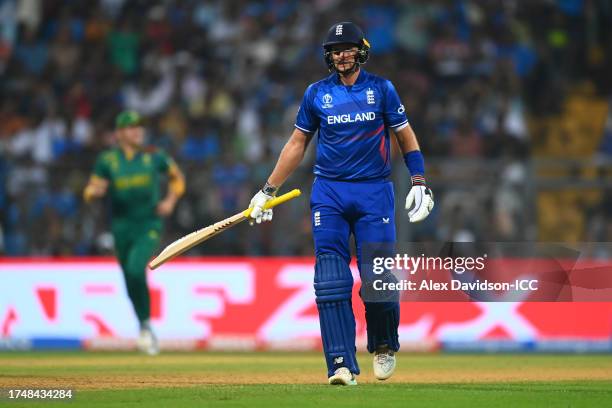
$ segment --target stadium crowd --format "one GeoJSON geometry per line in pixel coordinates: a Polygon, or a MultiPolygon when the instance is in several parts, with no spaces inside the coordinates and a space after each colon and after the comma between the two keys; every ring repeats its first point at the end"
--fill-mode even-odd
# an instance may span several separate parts
{"type": "MultiPolygon", "coordinates": [[[[398,217],[399,239],[474,240],[534,239],[528,190],[531,139],[528,117],[558,113],[568,84],[589,76],[602,85],[609,77],[609,51],[605,44],[612,7],[600,0],[536,0],[532,1],[464,0],[365,1],[357,0],[265,1],[25,0],[1,0],[0,9],[0,252],[9,255],[86,255],[107,253],[112,247],[104,218],[105,205],[85,206],[80,196],[96,155],[113,142],[113,117],[124,108],[136,109],[147,118],[147,140],[172,154],[187,175],[187,193],[166,225],[166,241],[230,215],[245,207],[254,191],[262,185],[291,130],[305,86],[327,74],[320,43],[328,27],[338,20],[352,20],[362,25],[373,48],[366,69],[391,79],[398,89],[427,161],[429,181],[437,197],[435,213],[421,225],[409,226],[406,217],[398,217]],[[604,63],[595,64],[590,51],[603,44],[604,63]]],[[[274,222],[247,232],[254,239],[244,240],[244,225],[221,235],[192,253],[227,255],[304,255],[312,253],[307,199],[278,209],[274,222]]],[[[303,166],[288,183],[309,191],[314,148],[310,149],[303,166]]],[[[394,162],[398,201],[404,198],[409,178],[400,156],[394,162]]]]}

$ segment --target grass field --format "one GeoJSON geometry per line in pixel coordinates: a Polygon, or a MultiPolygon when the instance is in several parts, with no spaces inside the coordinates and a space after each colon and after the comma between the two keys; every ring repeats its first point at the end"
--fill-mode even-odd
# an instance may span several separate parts
{"type": "Polygon", "coordinates": [[[358,387],[334,387],[327,385],[322,356],[317,353],[171,353],[150,357],[129,353],[37,352],[21,353],[0,353],[0,388],[72,388],[76,390],[72,402],[36,403],[1,400],[0,405],[11,406],[130,407],[153,406],[176,407],[285,407],[339,407],[343,406],[416,407],[513,407],[517,406],[592,407],[609,406],[612,401],[612,355],[548,355],[516,354],[498,355],[398,354],[398,370],[393,378],[385,382],[377,382],[372,375],[370,355],[360,355],[361,373],[358,387]]]}

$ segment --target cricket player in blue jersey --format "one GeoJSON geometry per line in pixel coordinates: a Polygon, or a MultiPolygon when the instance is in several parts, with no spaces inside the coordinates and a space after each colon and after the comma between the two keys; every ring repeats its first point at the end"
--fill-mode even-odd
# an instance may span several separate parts
{"type": "MultiPolygon", "coordinates": [[[[368,60],[370,47],[361,29],[352,22],[340,22],[331,27],[323,44],[324,57],[332,75],[307,87],[298,113],[295,128],[266,184],[251,200],[252,222],[271,221],[273,210],[263,210],[265,203],[274,197],[278,189],[302,161],[306,148],[313,137],[318,131],[314,181],[311,198],[312,226],[316,258],[314,286],[320,322],[321,334],[330,384],[355,385],[360,370],[356,357],[355,336],[355,321],[351,303],[353,280],[349,266],[351,257],[349,243],[350,234],[355,236],[358,265],[362,250],[368,242],[395,244],[394,199],[393,185],[389,178],[391,170],[390,153],[390,129],[395,134],[411,176],[412,186],[406,199],[409,222],[418,222],[427,217],[433,207],[433,195],[426,185],[423,158],[415,135],[409,124],[404,107],[392,83],[388,80],[365,71],[360,67],[368,60]]],[[[396,366],[395,354],[399,349],[398,329],[400,316],[398,301],[369,302],[365,300],[368,349],[374,356],[373,367],[376,378],[383,381],[392,375],[396,366]]]]}

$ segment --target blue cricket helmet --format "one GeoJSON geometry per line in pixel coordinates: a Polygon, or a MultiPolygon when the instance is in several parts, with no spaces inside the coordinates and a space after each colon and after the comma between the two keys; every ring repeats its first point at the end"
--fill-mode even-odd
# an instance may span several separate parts
{"type": "Polygon", "coordinates": [[[358,48],[358,53],[356,62],[356,66],[363,64],[368,60],[369,56],[370,44],[365,38],[364,34],[360,27],[354,23],[350,22],[340,22],[331,26],[323,43],[324,53],[324,57],[330,71],[335,69],[331,54],[331,46],[344,43],[355,44],[358,48]]]}

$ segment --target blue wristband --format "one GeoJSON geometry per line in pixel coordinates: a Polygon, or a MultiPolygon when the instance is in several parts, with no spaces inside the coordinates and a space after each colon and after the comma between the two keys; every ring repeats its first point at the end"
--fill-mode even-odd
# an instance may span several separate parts
{"type": "Polygon", "coordinates": [[[411,175],[412,183],[414,185],[426,185],[424,175],[425,171],[424,166],[424,159],[422,154],[420,150],[415,150],[405,154],[403,157],[411,175]]]}
{"type": "Polygon", "coordinates": [[[420,150],[415,150],[405,154],[403,157],[407,167],[409,169],[411,176],[418,175],[424,175],[425,171],[424,166],[424,159],[422,154],[420,150]]]}

